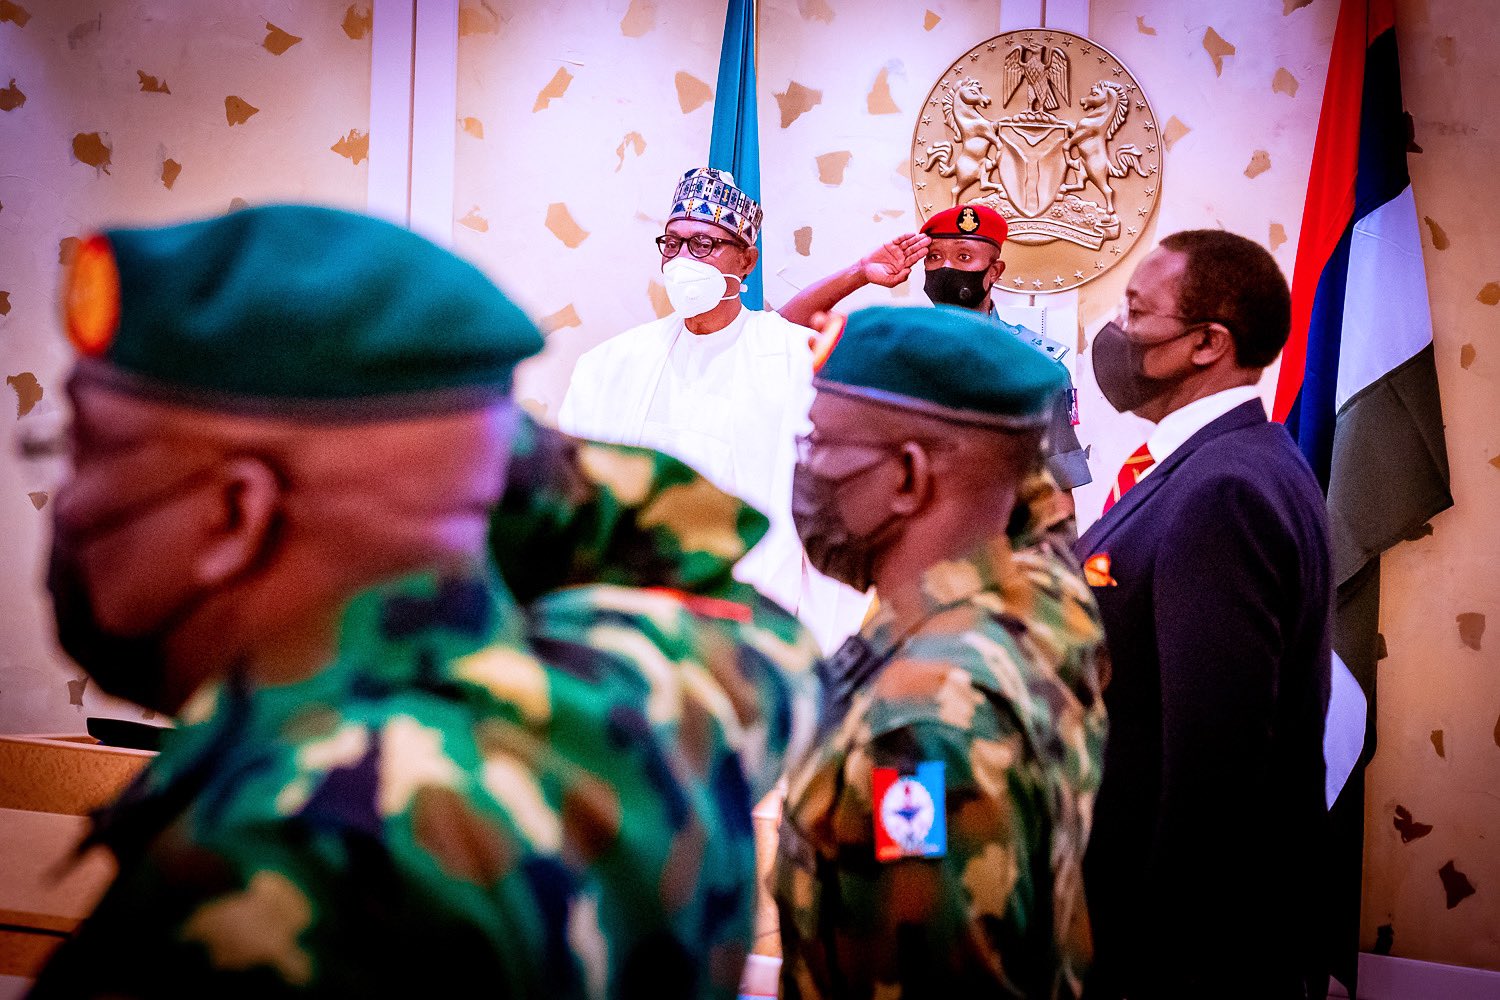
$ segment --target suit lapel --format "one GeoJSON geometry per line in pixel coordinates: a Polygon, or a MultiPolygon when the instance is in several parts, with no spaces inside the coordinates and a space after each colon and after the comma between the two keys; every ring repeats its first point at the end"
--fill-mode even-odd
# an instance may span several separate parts
{"type": "Polygon", "coordinates": [[[1251,400],[1238,406],[1203,427],[1150,472],[1148,476],[1129,489],[1111,509],[1088,529],[1075,546],[1075,551],[1083,558],[1102,549],[1108,538],[1154,495],[1174,470],[1202,445],[1221,435],[1266,421],[1265,411],[1259,400],[1251,400]]]}

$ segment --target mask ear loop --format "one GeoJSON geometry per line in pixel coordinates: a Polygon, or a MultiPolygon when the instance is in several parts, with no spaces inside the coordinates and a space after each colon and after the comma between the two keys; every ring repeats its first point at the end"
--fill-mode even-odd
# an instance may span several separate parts
{"type": "Polygon", "coordinates": [[[737,298],[744,293],[745,280],[741,276],[728,273],[722,275],[726,278],[733,278],[738,283],[738,289],[723,296],[719,301],[727,301],[737,298]]]}

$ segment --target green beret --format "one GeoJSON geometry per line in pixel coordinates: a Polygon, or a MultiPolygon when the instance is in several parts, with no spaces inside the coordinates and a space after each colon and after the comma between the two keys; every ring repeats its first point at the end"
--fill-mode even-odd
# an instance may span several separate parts
{"type": "Polygon", "coordinates": [[[70,337],[82,356],[100,361],[90,369],[129,391],[214,410],[359,419],[469,408],[509,395],[515,364],[543,348],[543,337],[526,315],[474,266],[406,229],[370,217],[326,208],[284,205],[254,208],[167,228],[110,230],[84,241],[76,255],[64,302],[70,337]]]}
{"type": "Polygon", "coordinates": [[[815,380],[816,387],[957,421],[1013,429],[1045,426],[1056,396],[1066,385],[1065,370],[979,312],[948,306],[922,307],[874,306],[850,313],[841,337],[815,380]]]}

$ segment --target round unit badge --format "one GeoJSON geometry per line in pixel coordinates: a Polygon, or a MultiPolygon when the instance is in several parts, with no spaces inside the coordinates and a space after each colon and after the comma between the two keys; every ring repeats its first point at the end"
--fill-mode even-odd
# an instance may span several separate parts
{"type": "Polygon", "coordinates": [[[900,777],[887,789],[880,804],[881,819],[890,838],[905,852],[920,852],[932,828],[935,815],[935,807],[931,794],[915,777],[900,777]]]}

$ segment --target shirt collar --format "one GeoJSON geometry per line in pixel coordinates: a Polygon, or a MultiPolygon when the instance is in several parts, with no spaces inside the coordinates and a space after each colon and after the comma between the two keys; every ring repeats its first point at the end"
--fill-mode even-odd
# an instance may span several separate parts
{"type": "Polygon", "coordinates": [[[1258,385],[1246,385],[1223,390],[1193,401],[1165,416],[1156,426],[1146,443],[1154,462],[1141,477],[1147,475],[1205,426],[1246,402],[1260,397],[1258,385]]]}

